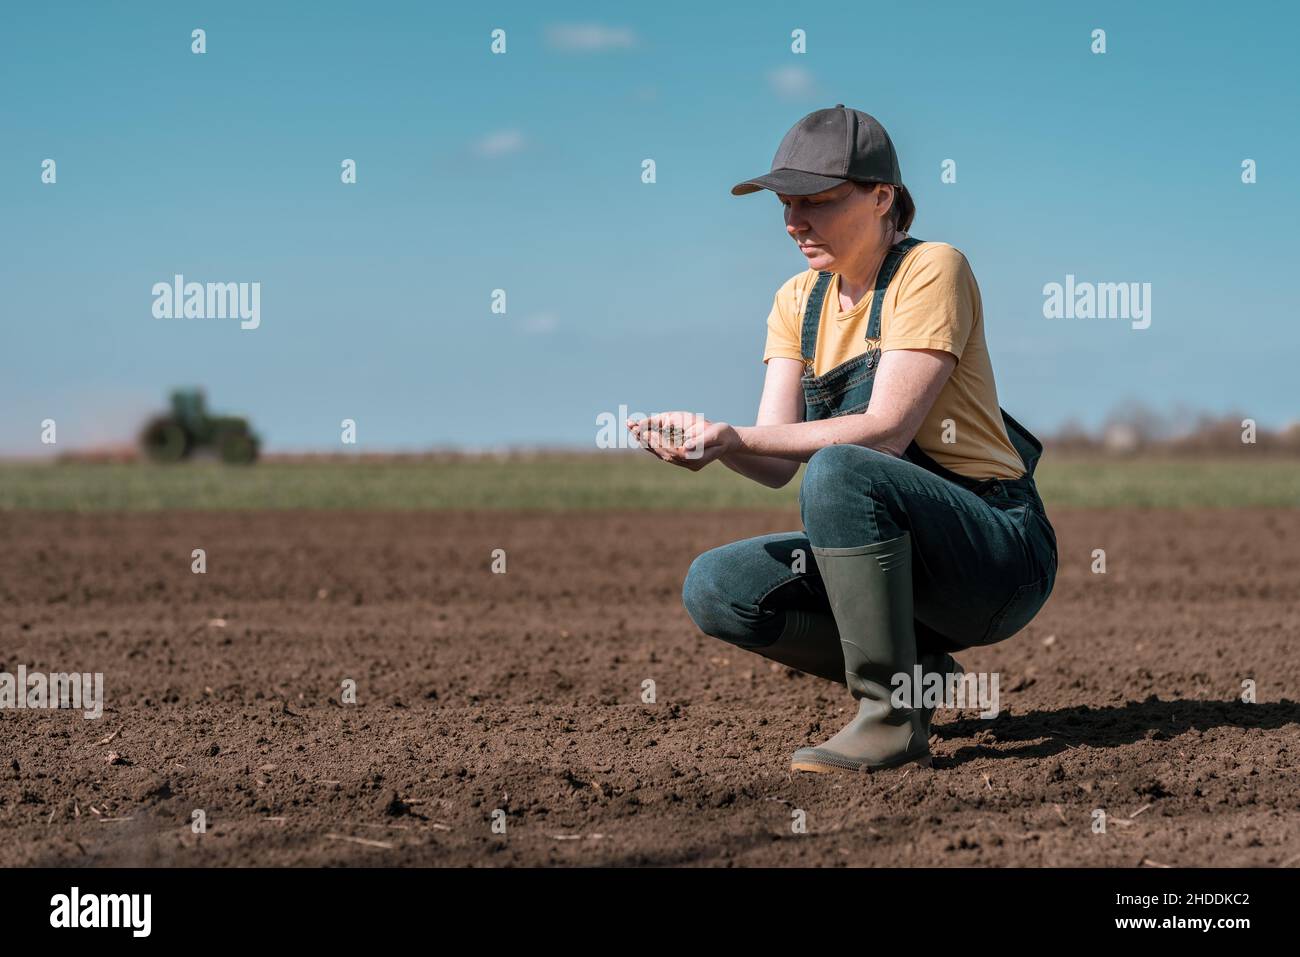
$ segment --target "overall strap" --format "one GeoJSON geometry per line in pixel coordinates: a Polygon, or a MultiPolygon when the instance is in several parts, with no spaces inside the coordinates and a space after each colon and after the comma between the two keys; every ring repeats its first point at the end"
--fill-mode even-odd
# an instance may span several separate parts
{"type": "MultiPolygon", "coordinates": [[[[1023,462],[1026,472],[1017,480],[1001,480],[1002,484],[1018,483],[1023,484],[1032,480],[1035,469],[1043,451],[1041,441],[1003,409],[999,408],[1009,439],[1023,462]]],[[[903,458],[959,485],[975,490],[994,484],[994,479],[975,480],[955,473],[940,464],[921,448],[913,438],[903,458]]]]}
{"type": "Polygon", "coordinates": [[[1026,468],[1026,476],[1032,476],[1043,451],[1042,443],[1038,438],[1004,410],[1001,410],[1009,439],[1019,454],[1026,468]]]}
{"type": "Polygon", "coordinates": [[[880,338],[881,314],[885,292],[905,254],[912,248],[923,241],[910,237],[895,244],[888,253],[878,272],[873,294],[869,320],[865,338],[869,340],[880,338]]]}
{"type": "MultiPolygon", "coordinates": [[[[880,316],[885,291],[892,279],[903,257],[909,250],[924,241],[910,237],[897,243],[889,250],[877,274],[866,338],[871,339],[880,337],[880,316]]],[[[801,329],[801,353],[804,360],[809,366],[813,362],[824,298],[834,274],[828,271],[820,272],[807,301],[801,329]]]]}
{"type": "Polygon", "coordinates": [[[808,299],[803,319],[801,335],[801,355],[810,368],[814,357],[823,300],[833,274],[828,271],[820,272],[808,299]]]}

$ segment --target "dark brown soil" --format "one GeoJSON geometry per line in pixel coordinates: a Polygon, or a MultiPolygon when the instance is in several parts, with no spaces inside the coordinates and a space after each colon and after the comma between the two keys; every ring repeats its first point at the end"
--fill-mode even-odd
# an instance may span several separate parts
{"type": "Polygon", "coordinates": [[[99,721],[68,712],[0,710],[0,865],[549,865],[1294,865],[1300,861],[1300,512],[1230,510],[1218,512],[1122,511],[1055,513],[1062,563],[1055,594],[1035,623],[1011,640],[959,655],[966,668],[999,673],[1002,716],[984,721],[973,711],[937,713],[934,767],[859,776],[790,774],[790,752],[835,732],[851,715],[848,692],[699,634],[680,604],[680,586],[691,557],[714,544],[799,525],[796,513],[580,514],[171,513],[122,515],[0,514],[0,671],[103,671],[108,707],[99,721]],[[207,549],[207,575],[191,573],[191,549],[207,549]],[[1108,574],[1091,574],[1092,549],[1106,548],[1108,574]],[[507,550],[507,574],[491,573],[492,549],[507,550]],[[340,704],[343,679],[356,680],[357,704],[340,704]],[[1241,703],[1243,679],[1256,681],[1258,703],[1241,703]],[[190,830],[194,809],[206,812],[207,833],[190,830]],[[644,680],[655,681],[656,704],[641,703],[644,680]],[[796,809],[806,813],[806,833],[791,832],[796,809]],[[1095,809],[1107,814],[1106,833],[1093,833],[1095,809]]]}

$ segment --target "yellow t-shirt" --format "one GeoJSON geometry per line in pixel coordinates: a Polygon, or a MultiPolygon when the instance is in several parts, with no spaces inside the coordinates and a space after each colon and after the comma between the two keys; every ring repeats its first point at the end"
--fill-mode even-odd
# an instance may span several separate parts
{"type": "MultiPolygon", "coordinates": [[[[833,275],[824,298],[812,374],[821,375],[877,345],[882,349],[935,349],[952,353],[959,360],[915,437],[916,444],[943,467],[969,478],[1019,478],[1026,469],[1008,437],[999,407],[992,366],[985,339],[981,298],[975,277],[963,253],[946,243],[926,242],[911,248],[905,255],[886,291],[881,314],[881,339],[865,339],[874,292],[870,291],[848,312],[840,312],[839,273],[833,275]],[[955,441],[943,442],[947,418],[955,427],[946,435],[955,441]]],[[[810,269],[792,277],[778,290],[767,323],[768,330],[763,362],[777,356],[801,360],[800,337],[805,306],[819,273],[810,269]]]]}

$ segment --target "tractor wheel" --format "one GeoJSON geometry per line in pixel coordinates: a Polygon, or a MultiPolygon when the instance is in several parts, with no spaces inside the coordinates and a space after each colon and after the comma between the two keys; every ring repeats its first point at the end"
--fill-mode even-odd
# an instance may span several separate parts
{"type": "Polygon", "coordinates": [[[257,459],[258,449],[258,444],[255,437],[245,432],[227,432],[220,437],[218,441],[219,454],[222,461],[228,464],[244,465],[253,463],[257,459]]]}
{"type": "Polygon", "coordinates": [[[142,433],[141,442],[146,455],[155,462],[168,463],[178,462],[188,456],[192,445],[191,438],[183,427],[172,418],[160,417],[151,421],[142,433]]]}

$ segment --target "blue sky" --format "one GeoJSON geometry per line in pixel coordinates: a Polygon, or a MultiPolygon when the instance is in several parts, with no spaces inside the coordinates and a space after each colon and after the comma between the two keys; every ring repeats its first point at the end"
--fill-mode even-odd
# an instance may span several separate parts
{"type": "Polygon", "coordinates": [[[593,444],[599,412],[687,409],[739,424],[752,423],[762,381],[765,322],[776,288],[805,265],[769,192],[733,198],[731,184],[766,171],[783,133],[805,113],[842,102],[877,116],[891,133],[919,210],[912,234],[963,249],[978,276],[1003,407],[1044,432],[1073,417],[1093,426],[1122,402],[1250,414],[1267,427],[1300,418],[1294,367],[1300,348],[1294,294],[1300,191],[1285,165],[1300,153],[1294,6],[1261,3],[1230,12],[1208,4],[794,4],[607,4],[183,3],[6,4],[0,30],[0,454],[41,455],[40,420],[56,419],[61,449],[125,440],[174,385],[202,384],[214,409],[249,414],[271,450],[339,449],[340,419],[354,418],[362,449],[593,444]],[[193,281],[261,282],[261,325],[154,319],[151,286],[178,273],[193,281]],[[1152,326],[1135,331],[1127,321],[1044,319],[1042,286],[1070,274],[1080,281],[1152,283],[1152,326]],[[192,29],[206,29],[208,53],[190,53],[192,29]],[[507,54],[490,54],[492,29],[506,30],[507,54]],[[793,29],[807,30],[807,54],[789,52],[793,29]],[[357,161],[357,184],[340,183],[342,160],[357,161]],[[1092,29],[1106,30],[1107,53],[1090,53],[1092,29]],[[507,290],[507,315],[490,312],[495,288],[507,290]],[[1257,161],[1258,183],[1241,183],[1242,160],[1257,161]],[[641,183],[642,159],[655,159],[657,183],[641,183]],[[40,182],[45,158],[57,161],[57,184],[40,182]],[[944,159],[956,160],[957,183],[939,181],[944,159]]]}

